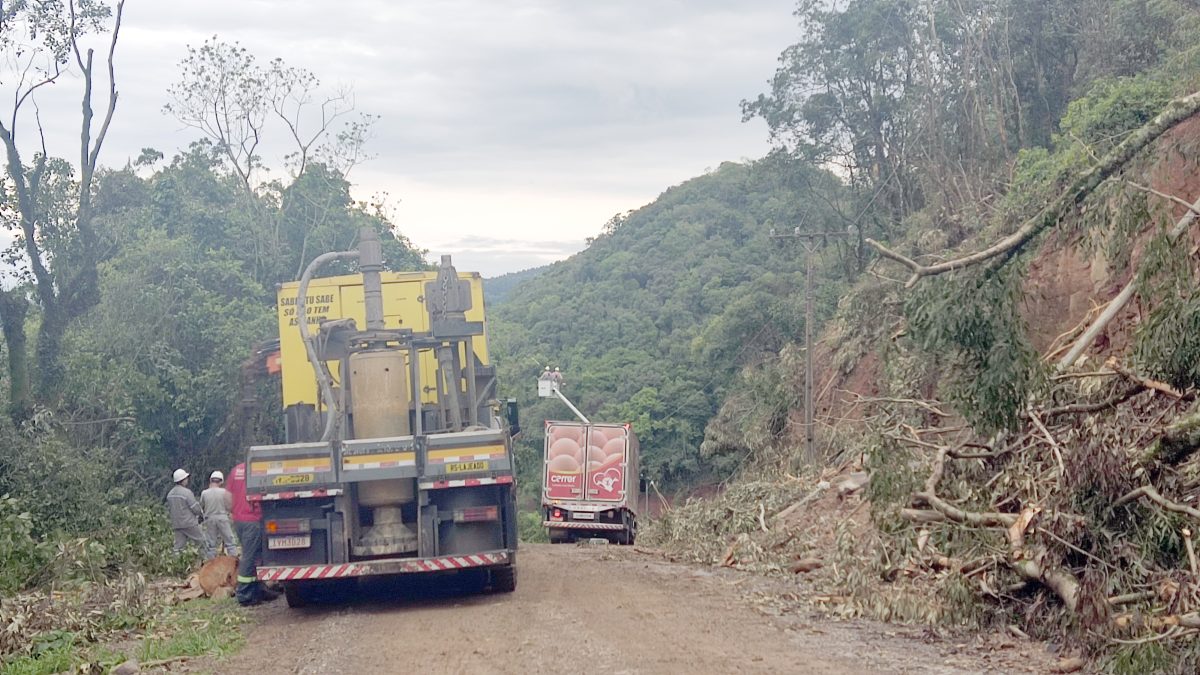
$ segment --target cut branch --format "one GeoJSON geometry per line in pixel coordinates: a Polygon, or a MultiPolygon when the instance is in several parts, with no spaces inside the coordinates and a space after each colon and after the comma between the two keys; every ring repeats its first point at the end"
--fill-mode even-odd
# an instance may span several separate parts
{"type": "Polygon", "coordinates": [[[1188,414],[1180,417],[1165,428],[1157,440],[1150,446],[1145,455],[1143,461],[1160,461],[1167,464],[1176,464],[1185,459],[1200,448],[1200,409],[1196,409],[1188,414]]]}
{"type": "Polygon", "coordinates": [[[1101,160],[1077,177],[1066,191],[1044,210],[1020,226],[1015,232],[984,250],[946,262],[925,266],[890,249],[872,239],[865,239],[866,243],[884,257],[900,263],[913,272],[906,285],[910,288],[923,278],[966,268],[1000,256],[1010,256],[1044,230],[1055,227],[1101,184],[1119,170],[1143,149],[1162,135],[1200,111],[1200,91],[1171,101],[1159,115],[1129,136],[1101,160]]]}
{"type": "Polygon", "coordinates": [[[1016,522],[1017,516],[1013,514],[964,511],[950,504],[934,494],[926,492],[921,492],[914,495],[914,500],[927,504],[953,522],[988,528],[1008,528],[1016,522]]]}
{"type": "Polygon", "coordinates": [[[1178,400],[1185,398],[1185,394],[1175,389],[1169,385],[1160,381],[1142,377],[1131,370],[1120,365],[1115,358],[1109,358],[1105,365],[1119,374],[1126,379],[1140,385],[1145,388],[1161,392],[1178,400]]]}
{"type": "Polygon", "coordinates": [[[1141,383],[1132,383],[1126,388],[1118,392],[1106,400],[1094,403],[1084,403],[1068,404],[1041,411],[1042,416],[1049,418],[1059,415],[1072,414],[1090,414],[1106,410],[1126,401],[1146,389],[1141,383]]]}
{"type": "Polygon", "coordinates": [[[1193,612],[1189,614],[1145,617],[1133,614],[1127,614],[1115,617],[1113,621],[1116,626],[1123,628],[1139,626],[1139,625],[1156,630],[1168,629],[1177,627],[1188,628],[1200,628],[1200,613],[1193,612]]]}
{"type": "MultiPolygon", "coordinates": [[[[949,521],[987,528],[1005,528],[1011,552],[1008,563],[1011,568],[1029,580],[1041,583],[1055,592],[1072,613],[1078,607],[1079,583],[1069,572],[1046,566],[1041,559],[1044,554],[1040,548],[1029,549],[1024,546],[1022,528],[1017,527],[1020,517],[1014,514],[969,512],[953,506],[933,494],[922,492],[914,495],[915,500],[926,503],[949,521]]],[[[927,523],[939,521],[924,515],[929,512],[907,509],[901,512],[907,518],[927,523]]]]}
{"type": "MultiPolygon", "coordinates": [[[[1073,365],[1124,308],[1136,293],[1139,283],[1139,276],[1135,270],[1130,280],[1117,296],[1109,303],[1104,312],[1099,315],[1056,365],[1060,372],[1073,365]]],[[[1200,197],[1192,205],[1174,198],[1189,208],[1168,233],[1168,242],[1172,244],[1186,233],[1195,222],[1200,212],[1200,197]]]]}
{"type": "Polygon", "coordinates": [[[1151,485],[1146,485],[1130,492],[1119,499],[1113,504],[1115,508],[1143,497],[1157,504],[1168,511],[1184,514],[1196,519],[1200,520],[1200,510],[1166,499],[1151,485]]]}

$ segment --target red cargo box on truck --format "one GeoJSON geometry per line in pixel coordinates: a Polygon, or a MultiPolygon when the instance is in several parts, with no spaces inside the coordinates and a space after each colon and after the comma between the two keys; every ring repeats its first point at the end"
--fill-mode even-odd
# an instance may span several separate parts
{"type": "Polygon", "coordinates": [[[638,443],[636,435],[628,424],[586,424],[578,422],[547,421],[545,429],[543,507],[544,523],[552,543],[568,542],[580,538],[602,537],[619,544],[633,544],[636,536],[637,499],[639,482],[638,443]]]}

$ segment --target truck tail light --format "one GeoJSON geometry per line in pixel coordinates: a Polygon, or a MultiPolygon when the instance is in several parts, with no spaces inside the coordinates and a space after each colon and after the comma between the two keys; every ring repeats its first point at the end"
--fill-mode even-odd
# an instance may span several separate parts
{"type": "Polygon", "coordinates": [[[552,513],[551,520],[555,521],[559,521],[563,520],[563,515],[561,509],[555,508],[552,513]]]}
{"type": "Polygon", "coordinates": [[[267,520],[264,525],[265,532],[270,535],[285,534],[299,534],[311,532],[311,524],[309,519],[301,518],[299,519],[279,519],[267,520]]]}
{"type": "Polygon", "coordinates": [[[455,523],[472,522],[478,522],[495,521],[499,520],[499,509],[497,505],[487,506],[473,507],[458,509],[453,512],[453,519],[455,523]]]}

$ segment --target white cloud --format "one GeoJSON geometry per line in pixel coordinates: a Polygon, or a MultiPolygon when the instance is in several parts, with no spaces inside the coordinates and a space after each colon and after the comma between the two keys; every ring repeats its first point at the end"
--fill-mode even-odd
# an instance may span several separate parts
{"type": "MultiPolygon", "coordinates": [[[[669,186],[726,161],[759,156],[768,149],[762,124],[741,125],[738,101],[765,90],[780,51],[796,39],[791,0],[746,0],[736,3],[707,0],[609,0],[601,3],[560,0],[341,0],[337,3],[309,0],[132,0],[127,6],[117,63],[121,102],[101,161],[119,166],[148,145],[172,154],[197,136],[161,111],[187,45],[198,45],[211,36],[241,43],[263,61],[276,57],[314,72],[329,86],[352,85],[359,110],[381,115],[370,150],[377,156],[352,174],[361,196],[386,189],[393,197],[401,230],[426,249],[465,245],[477,238],[515,242],[512,248],[497,247],[490,266],[505,272],[543,257],[570,253],[570,247],[534,252],[521,242],[582,241],[597,232],[610,215],[643,205],[669,186]]],[[[77,88],[59,85],[38,98],[43,120],[52,127],[51,152],[76,155],[77,88]]],[[[267,144],[267,152],[282,153],[281,144],[267,144]]]]}

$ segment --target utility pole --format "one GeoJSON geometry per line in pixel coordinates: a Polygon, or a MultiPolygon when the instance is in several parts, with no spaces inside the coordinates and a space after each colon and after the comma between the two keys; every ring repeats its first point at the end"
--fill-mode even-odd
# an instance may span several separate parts
{"type": "Polygon", "coordinates": [[[802,232],[800,227],[795,227],[791,233],[777,233],[773,227],[770,232],[771,238],[776,240],[791,239],[799,240],[804,247],[806,259],[804,348],[805,347],[804,418],[805,436],[805,463],[816,466],[818,459],[815,445],[813,379],[813,343],[812,336],[813,314],[813,261],[819,239],[843,236],[847,233],[831,232],[802,232]]]}

